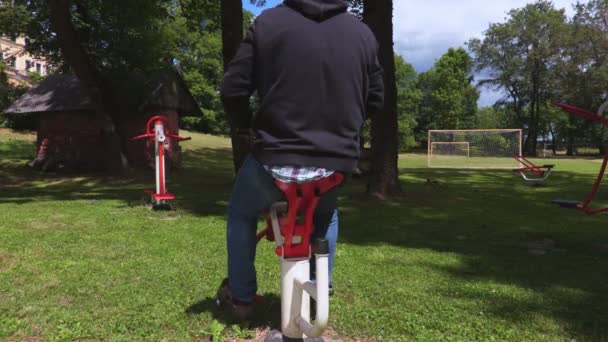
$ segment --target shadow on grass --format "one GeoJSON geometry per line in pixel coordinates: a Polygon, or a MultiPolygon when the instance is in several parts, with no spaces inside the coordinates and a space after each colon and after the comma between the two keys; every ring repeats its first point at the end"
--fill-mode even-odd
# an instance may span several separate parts
{"type": "MultiPolygon", "coordinates": [[[[584,198],[590,188],[595,176],[561,172],[554,174],[545,187],[537,188],[531,187],[509,172],[471,173],[462,170],[442,171],[423,169],[404,169],[402,173],[406,195],[399,201],[380,203],[350,199],[343,200],[340,233],[340,241],[360,245],[390,245],[412,249],[431,249],[437,252],[459,254],[463,261],[457,266],[428,266],[467,282],[496,282],[530,289],[545,299],[525,302],[511,296],[502,297],[485,291],[466,294],[472,299],[486,304],[488,313],[505,320],[524,322],[537,313],[545,314],[565,323],[565,331],[589,340],[608,340],[608,296],[605,291],[608,277],[605,267],[608,262],[608,231],[604,217],[588,217],[577,211],[565,210],[551,204],[554,198],[584,198]]],[[[437,294],[450,299],[454,295],[437,288],[437,294]]],[[[406,263],[402,272],[408,273],[406,263]]]]}
{"type": "MultiPolygon", "coordinates": [[[[68,201],[73,200],[121,200],[125,206],[137,206],[142,204],[143,189],[153,189],[155,185],[154,174],[152,170],[138,170],[131,178],[117,178],[98,173],[42,173],[25,166],[25,160],[0,162],[0,203],[15,203],[20,204],[50,200],[68,201]]],[[[230,154],[227,149],[185,151],[183,167],[177,170],[170,170],[167,175],[168,190],[176,195],[177,199],[173,202],[177,208],[191,212],[196,215],[213,216],[223,216],[232,181],[232,164],[228,158],[230,154]]]]}
{"type": "MultiPolygon", "coordinates": [[[[280,329],[280,322],[281,312],[280,297],[274,294],[265,294],[262,301],[256,305],[254,319],[247,323],[249,329],[265,329],[269,327],[271,329],[280,329]]],[[[232,317],[224,310],[217,306],[215,297],[212,298],[206,298],[193,304],[185,310],[185,313],[189,315],[198,315],[202,313],[211,313],[214,319],[226,325],[241,323],[232,317]]]]}
{"type": "MultiPolygon", "coordinates": [[[[567,331],[590,340],[608,339],[608,296],[605,291],[608,280],[608,233],[604,217],[584,217],[581,213],[557,208],[549,203],[556,198],[585,198],[596,176],[556,171],[543,188],[533,188],[508,171],[487,172],[455,170],[401,169],[405,195],[398,201],[379,203],[364,197],[365,179],[353,179],[344,189],[341,202],[340,242],[358,245],[384,246],[388,245],[411,249],[430,249],[440,253],[454,253],[463,257],[459,266],[434,266],[437,270],[466,281],[488,280],[527,288],[546,298],[551,305],[538,301],[528,301],[486,292],[467,292],[466,297],[485,302],[488,313],[509,321],[524,321],[533,313],[543,313],[564,322],[567,331]],[[565,292],[574,291],[583,294],[573,295],[565,292]]],[[[93,175],[43,175],[15,164],[3,163],[0,167],[0,203],[24,203],[45,200],[105,199],[123,201],[126,206],[139,205],[143,189],[154,187],[152,171],[141,171],[132,179],[118,179],[93,175]]],[[[176,203],[180,209],[201,216],[224,216],[233,178],[229,149],[198,149],[184,152],[183,169],[169,172],[167,180],[169,189],[177,195],[176,203]]],[[[270,296],[257,325],[264,326],[280,317],[279,298],[270,296]]],[[[208,298],[191,306],[185,311],[193,315],[203,312],[214,312],[219,320],[227,320],[215,308],[214,299],[208,298]]],[[[437,295],[448,298],[454,295],[437,289],[437,295]]]]}

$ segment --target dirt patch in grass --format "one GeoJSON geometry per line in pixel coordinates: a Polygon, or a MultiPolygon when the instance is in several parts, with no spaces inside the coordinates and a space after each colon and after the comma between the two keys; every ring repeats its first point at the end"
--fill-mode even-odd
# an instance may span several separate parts
{"type": "Polygon", "coordinates": [[[0,272],[3,272],[7,271],[13,266],[17,264],[17,260],[13,259],[10,259],[8,256],[4,255],[0,255],[0,272]]]}
{"type": "Polygon", "coordinates": [[[598,243],[600,244],[596,244],[596,247],[599,251],[604,252],[608,252],[608,243],[598,243]]]}
{"type": "Polygon", "coordinates": [[[22,336],[18,337],[14,337],[9,340],[9,341],[14,342],[18,342],[16,341],[23,342],[36,342],[41,341],[44,339],[40,336],[22,336]]]}
{"type": "MultiPolygon", "coordinates": [[[[373,339],[355,338],[343,338],[338,335],[332,328],[328,328],[323,335],[324,342],[373,342],[373,339]]],[[[269,333],[276,333],[276,331],[271,331],[269,327],[265,329],[256,329],[256,337],[253,339],[234,339],[228,341],[232,342],[263,342],[269,333]]]]}
{"type": "Polygon", "coordinates": [[[45,340],[46,339],[42,336],[41,327],[38,325],[33,325],[30,332],[30,333],[34,335],[25,335],[15,336],[11,337],[8,341],[15,342],[19,341],[20,342],[36,342],[45,340]]]}
{"type": "Polygon", "coordinates": [[[50,229],[65,228],[69,226],[66,223],[58,222],[38,221],[34,221],[29,224],[29,228],[36,230],[43,230],[50,229]]]}
{"type": "Polygon", "coordinates": [[[64,307],[68,307],[72,305],[73,303],[73,298],[68,296],[62,296],[58,301],[59,305],[63,306],[64,307]]]}
{"type": "Polygon", "coordinates": [[[327,329],[323,336],[325,342],[371,342],[375,341],[374,339],[366,338],[356,338],[358,337],[351,338],[347,338],[339,337],[339,336],[336,331],[331,328],[327,329]]]}
{"type": "Polygon", "coordinates": [[[172,215],[162,216],[158,215],[160,216],[148,216],[147,219],[155,220],[168,221],[172,221],[179,220],[181,217],[181,215],[172,215]]]}
{"type": "Polygon", "coordinates": [[[522,243],[522,247],[526,248],[530,254],[535,255],[544,255],[550,252],[567,252],[567,250],[558,246],[555,241],[551,239],[545,238],[545,239],[533,241],[530,241],[522,243]]]}

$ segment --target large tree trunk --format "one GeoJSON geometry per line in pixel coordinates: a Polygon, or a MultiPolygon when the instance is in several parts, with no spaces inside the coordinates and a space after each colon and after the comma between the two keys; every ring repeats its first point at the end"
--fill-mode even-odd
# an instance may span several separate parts
{"type": "Polygon", "coordinates": [[[72,22],[72,17],[69,6],[71,2],[67,0],[48,0],[52,27],[57,35],[57,40],[63,57],[66,62],[73,70],[84,86],[87,93],[97,108],[96,121],[101,130],[105,154],[105,160],[108,170],[114,174],[125,174],[128,168],[128,163],[121,138],[118,133],[113,115],[115,108],[111,87],[107,86],[99,70],[92,64],[86,51],[82,49],[82,44],[72,22]]]}
{"type": "Polygon", "coordinates": [[[531,126],[528,130],[528,134],[525,141],[524,146],[524,150],[525,156],[536,156],[537,152],[536,150],[537,146],[538,132],[536,128],[537,127],[531,126]]]}
{"type": "Polygon", "coordinates": [[[573,156],[574,154],[574,135],[569,129],[568,135],[567,146],[567,150],[566,155],[569,156],[573,156]]]}
{"type": "Polygon", "coordinates": [[[115,120],[111,115],[115,109],[112,93],[110,87],[106,86],[104,79],[99,71],[90,61],[87,53],[83,49],[77,32],[72,24],[72,15],[69,7],[71,3],[69,0],[48,0],[52,27],[57,35],[57,40],[62,55],[66,62],[74,71],[84,86],[87,93],[95,104],[97,109],[96,122],[101,129],[105,155],[104,160],[109,171],[115,174],[125,174],[128,169],[128,163],[120,137],[116,128],[115,120]]]}
{"type": "Polygon", "coordinates": [[[392,22],[393,12],[393,0],[365,0],[364,5],[364,21],[374,33],[380,46],[379,58],[384,71],[385,93],[385,102],[382,110],[371,117],[371,124],[372,168],[367,189],[369,195],[382,199],[401,193],[398,177],[398,127],[397,104],[397,92],[395,76],[395,67],[393,41],[393,26],[392,22]]]}
{"type": "MultiPolygon", "coordinates": [[[[221,7],[222,31],[223,55],[224,70],[226,70],[230,62],[234,57],[243,39],[243,15],[242,0],[221,0],[221,7]]],[[[233,160],[235,172],[237,174],[247,154],[251,151],[252,136],[249,131],[240,131],[231,126],[231,136],[233,155],[233,160]]]]}
{"type": "Polygon", "coordinates": [[[556,134],[552,129],[551,134],[551,141],[552,151],[552,155],[555,156],[557,155],[556,136],[556,134]]]}

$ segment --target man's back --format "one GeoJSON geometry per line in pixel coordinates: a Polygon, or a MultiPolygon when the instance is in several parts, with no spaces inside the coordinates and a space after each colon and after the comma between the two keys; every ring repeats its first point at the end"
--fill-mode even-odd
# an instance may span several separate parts
{"type": "Polygon", "coordinates": [[[252,118],[257,137],[253,153],[261,163],[271,165],[313,166],[352,173],[359,155],[359,133],[367,111],[377,111],[382,104],[382,72],[376,57],[377,43],[371,31],[354,17],[346,12],[346,4],[341,0],[287,0],[284,5],[264,12],[253,24],[247,38],[225,76],[222,93],[225,100],[249,95],[252,90],[257,90],[261,101],[259,112],[252,118]]]}

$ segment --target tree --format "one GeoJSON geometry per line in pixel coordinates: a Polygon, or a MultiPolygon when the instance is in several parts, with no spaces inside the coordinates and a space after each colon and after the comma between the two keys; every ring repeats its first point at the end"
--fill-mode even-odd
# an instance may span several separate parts
{"type": "Polygon", "coordinates": [[[463,129],[476,127],[477,100],[479,99],[479,93],[473,85],[473,79],[472,75],[473,61],[466,51],[461,48],[456,49],[450,48],[435,64],[433,68],[421,75],[419,79],[419,86],[422,93],[422,98],[418,112],[418,119],[417,136],[422,140],[426,140],[426,132],[430,129],[463,129]]]}
{"type": "MultiPolygon", "coordinates": [[[[181,0],[175,11],[172,23],[176,44],[176,50],[174,54],[174,63],[180,72],[202,111],[204,117],[189,117],[180,119],[182,127],[212,134],[230,134],[230,128],[218,92],[218,87],[221,82],[224,70],[222,34],[221,27],[220,2],[208,0],[181,0]]],[[[242,27],[248,27],[253,19],[253,13],[244,10],[242,27]]]]}
{"type": "Polygon", "coordinates": [[[505,123],[505,115],[504,110],[499,108],[489,107],[483,107],[479,108],[476,114],[476,120],[477,124],[476,128],[481,129],[494,129],[509,128],[509,125],[505,123]]]}
{"type": "MultiPolygon", "coordinates": [[[[0,60],[0,115],[6,109],[20,96],[24,93],[26,89],[24,87],[11,85],[8,81],[8,77],[4,70],[6,66],[3,61],[0,60]]],[[[1,116],[0,117],[0,126],[7,126],[15,129],[13,121],[1,116]]]]}
{"type": "Polygon", "coordinates": [[[363,20],[370,27],[379,43],[379,59],[384,71],[385,93],[385,101],[383,109],[371,117],[371,124],[372,168],[367,188],[367,193],[372,196],[383,199],[401,192],[398,176],[398,126],[397,103],[397,89],[395,77],[395,63],[393,43],[393,0],[365,0],[363,8],[363,20]]]}
{"type": "MultiPolygon", "coordinates": [[[[604,53],[608,45],[608,22],[606,16],[608,9],[608,2],[600,0],[592,0],[585,4],[577,3],[575,14],[568,26],[568,32],[560,40],[563,47],[555,74],[556,83],[558,87],[558,92],[556,97],[560,100],[579,107],[594,110],[598,109],[608,98],[605,91],[608,87],[608,56],[604,53]]],[[[553,115],[559,121],[551,123],[557,130],[558,139],[565,140],[568,155],[573,155],[575,142],[596,145],[603,154],[607,136],[606,127],[569,115],[566,119],[553,115]]]]}
{"type": "Polygon", "coordinates": [[[405,61],[401,56],[395,54],[396,78],[398,97],[397,103],[398,117],[399,147],[399,151],[406,151],[416,146],[416,141],[414,135],[414,129],[417,124],[416,119],[416,115],[421,97],[421,93],[417,86],[417,74],[413,66],[405,61]]]}
{"type": "MultiPolygon", "coordinates": [[[[222,31],[223,54],[224,68],[225,70],[229,63],[234,57],[243,39],[244,33],[242,0],[222,0],[221,5],[222,31]]],[[[252,144],[252,132],[248,131],[238,131],[233,127],[231,127],[231,136],[233,155],[233,160],[235,173],[237,173],[245,158],[251,150],[252,144]]],[[[263,5],[265,1],[250,0],[252,4],[263,5]]]]}
{"type": "Polygon", "coordinates": [[[196,123],[209,132],[224,133],[227,125],[220,106],[217,90],[222,73],[220,10],[220,2],[213,0],[153,0],[144,2],[133,0],[114,2],[98,0],[83,0],[76,3],[66,0],[28,0],[16,0],[0,3],[0,19],[13,18],[0,22],[0,33],[12,36],[23,34],[29,38],[27,49],[31,54],[44,56],[60,71],[72,71],[80,78],[93,101],[97,103],[98,111],[97,120],[103,132],[110,169],[124,171],[127,165],[117,132],[121,129],[115,124],[120,115],[128,110],[125,97],[113,90],[113,79],[120,78],[133,70],[146,72],[166,68],[177,68],[191,88],[205,116],[196,123]]]}
{"type": "Polygon", "coordinates": [[[550,1],[539,0],[522,8],[510,11],[506,23],[491,24],[483,40],[473,39],[468,42],[468,46],[475,56],[476,68],[489,74],[489,78],[479,83],[503,90],[509,94],[499,102],[503,104],[508,104],[521,126],[525,127],[526,135],[524,150],[527,155],[536,155],[536,144],[546,125],[543,115],[555,93],[554,71],[561,57],[560,41],[565,34],[565,15],[563,10],[556,10],[550,1]]]}
{"type": "Polygon", "coordinates": [[[163,24],[171,18],[172,1],[166,0],[147,1],[127,0],[118,2],[97,0],[85,0],[74,2],[67,0],[15,0],[0,3],[0,16],[13,15],[20,20],[4,21],[0,27],[0,33],[14,36],[22,34],[28,37],[27,51],[35,55],[44,56],[60,70],[71,70],[78,76],[90,98],[97,105],[96,120],[101,129],[107,166],[109,170],[115,173],[124,173],[128,165],[121,139],[118,134],[119,128],[116,123],[124,110],[125,98],[115,93],[112,83],[113,79],[133,70],[145,71],[170,66],[172,61],[169,53],[172,49],[172,42],[167,36],[167,25],[163,24]]]}

